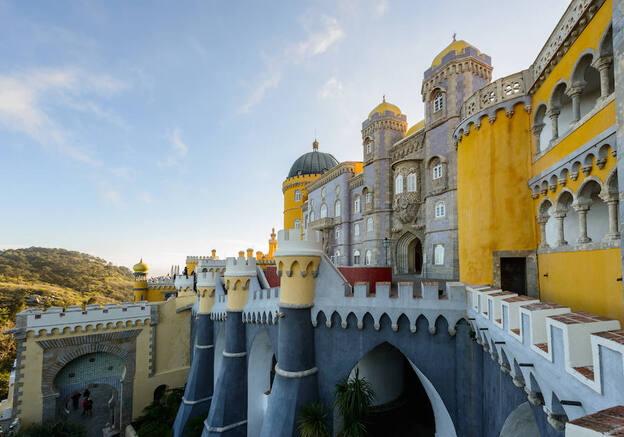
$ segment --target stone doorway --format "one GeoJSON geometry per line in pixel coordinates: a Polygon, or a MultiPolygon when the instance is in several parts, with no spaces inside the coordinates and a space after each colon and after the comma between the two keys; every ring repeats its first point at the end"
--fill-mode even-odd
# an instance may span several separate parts
{"type": "Polygon", "coordinates": [[[423,256],[422,239],[415,235],[409,232],[407,232],[397,240],[396,249],[396,273],[401,274],[411,274],[420,275],[422,272],[423,256]]]}

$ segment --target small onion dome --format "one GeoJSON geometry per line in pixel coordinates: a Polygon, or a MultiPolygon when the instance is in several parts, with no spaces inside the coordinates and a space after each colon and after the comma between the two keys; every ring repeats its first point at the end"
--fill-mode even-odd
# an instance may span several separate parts
{"type": "Polygon", "coordinates": [[[454,37],[452,42],[443,50],[435,57],[430,67],[436,67],[441,65],[443,59],[447,54],[451,52],[455,52],[458,56],[466,47],[470,47],[475,49],[479,53],[481,52],[477,48],[463,40],[456,41],[454,37]]]}
{"type": "Polygon", "coordinates": [[[417,123],[410,127],[406,133],[406,136],[408,136],[418,131],[424,127],[426,121],[422,120],[421,121],[417,123]]]}
{"type": "Polygon", "coordinates": [[[322,174],[339,164],[335,157],[328,153],[323,153],[318,151],[318,141],[315,140],[313,144],[313,151],[302,155],[294,162],[289,171],[288,178],[302,175],[317,174],[322,174]]]}
{"type": "Polygon", "coordinates": [[[144,262],[143,264],[142,257],[140,261],[140,262],[134,265],[133,268],[134,272],[141,273],[145,273],[148,271],[148,267],[144,262]]]}
{"type": "Polygon", "coordinates": [[[374,108],[369,114],[368,119],[370,120],[374,114],[378,113],[383,116],[387,111],[392,112],[395,116],[401,114],[401,110],[395,105],[385,101],[385,96],[383,96],[383,101],[374,108]]]}

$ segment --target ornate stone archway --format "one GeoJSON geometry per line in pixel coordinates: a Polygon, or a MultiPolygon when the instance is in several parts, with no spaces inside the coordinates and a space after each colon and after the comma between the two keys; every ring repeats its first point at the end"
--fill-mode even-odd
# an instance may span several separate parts
{"type": "Polygon", "coordinates": [[[120,405],[121,416],[120,420],[122,428],[132,420],[132,406],[133,386],[136,367],[136,338],[142,330],[136,329],[126,331],[70,337],[38,341],[37,344],[43,349],[42,380],[41,388],[43,401],[42,410],[42,422],[56,420],[57,410],[57,399],[60,395],[54,386],[54,380],[63,367],[74,360],[84,355],[101,352],[115,355],[121,358],[124,362],[126,370],[124,377],[121,382],[120,405]]]}
{"type": "Polygon", "coordinates": [[[411,232],[405,232],[397,241],[395,251],[395,261],[396,273],[403,274],[414,273],[416,274],[421,273],[415,267],[416,258],[415,253],[419,250],[417,250],[420,246],[420,262],[422,266],[422,256],[423,250],[422,248],[424,240],[422,237],[411,232]]]}

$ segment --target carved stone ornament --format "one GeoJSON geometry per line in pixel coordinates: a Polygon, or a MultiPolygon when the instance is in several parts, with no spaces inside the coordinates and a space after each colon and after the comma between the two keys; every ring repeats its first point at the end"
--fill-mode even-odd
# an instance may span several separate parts
{"type": "Polygon", "coordinates": [[[412,223],[417,217],[420,205],[416,201],[416,197],[414,192],[409,194],[403,194],[399,195],[394,198],[394,203],[393,207],[396,217],[404,224],[412,223]]]}

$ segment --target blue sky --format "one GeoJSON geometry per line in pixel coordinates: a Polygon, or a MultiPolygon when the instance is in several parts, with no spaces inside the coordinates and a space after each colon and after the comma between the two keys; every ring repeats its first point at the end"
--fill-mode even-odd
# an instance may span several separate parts
{"type": "Polygon", "coordinates": [[[214,247],[223,258],[248,247],[266,251],[270,229],[282,225],[281,184],[293,160],[310,149],[316,132],[322,151],[332,152],[339,161],[360,159],[361,123],[384,94],[407,114],[410,125],[422,118],[421,79],[432,60],[451,40],[453,32],[493,57],[495,79],[526,68],[535,58],[567,6],[566,0],[484,1],[391,1],[341,0],[306,2],[210,1],[0,1],[0,171],[1,179],[0,249],[35,245],[84,251],[129,267],[142,256],[155,274],[165,272],[171,264],[183,264],[186,255],[205,255],[214,247]]]}

